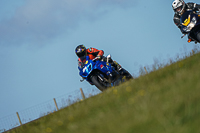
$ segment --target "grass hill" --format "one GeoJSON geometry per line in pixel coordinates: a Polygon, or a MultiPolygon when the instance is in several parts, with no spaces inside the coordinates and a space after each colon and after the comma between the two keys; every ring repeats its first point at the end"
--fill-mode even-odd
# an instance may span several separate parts
{"type": "Polygon", "coordinates": [[[108,90],[100,94],[77,103],[51,114],[37,120],[21,126],[8,132],[9,133],[200,133],[200,59],[200,54],[198,53],[175,63],[173,63],[150,73],[125,83],[117,87],[108,89],[108,90]]]}

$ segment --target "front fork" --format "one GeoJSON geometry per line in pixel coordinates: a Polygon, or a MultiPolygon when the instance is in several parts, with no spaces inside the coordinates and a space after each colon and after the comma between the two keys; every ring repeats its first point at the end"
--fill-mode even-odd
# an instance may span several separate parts
{"type": "Polygon", "coordinates": [[[113,72],[109,74],[107,79],[103,74],[99,74],[98,77],[102,84],[103,83],[105,86],[110,87],[114,86],[114,82],[117,80],[115,79],[119,79],[117,77],[117,73],[113,72]]]}

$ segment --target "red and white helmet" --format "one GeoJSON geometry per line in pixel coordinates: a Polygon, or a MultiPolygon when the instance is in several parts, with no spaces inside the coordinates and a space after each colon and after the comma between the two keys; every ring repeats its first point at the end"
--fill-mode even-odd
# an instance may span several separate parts
{"type": "Polygon", "coordinates": [[[172,4],[172,7],[175,13],[179,14],[177,15],[182,15],[184,13],[186,6],[184,1],[182,0],[174,0],[172,4]]]}

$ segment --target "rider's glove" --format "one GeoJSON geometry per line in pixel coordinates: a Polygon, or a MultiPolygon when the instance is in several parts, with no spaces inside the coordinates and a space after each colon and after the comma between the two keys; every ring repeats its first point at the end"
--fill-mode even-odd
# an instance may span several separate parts
{"type": "Polygon", "coordinates": [[[91,61],[95,61],[101,59],[101,58],[102,57],[98,56],[96,57],[91,61]]]}

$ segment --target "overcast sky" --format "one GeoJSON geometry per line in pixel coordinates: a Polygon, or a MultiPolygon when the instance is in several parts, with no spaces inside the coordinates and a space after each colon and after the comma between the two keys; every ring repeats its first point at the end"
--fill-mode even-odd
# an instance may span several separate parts
{"type": "MultiPolygon", "coordinates": [[[[18,111],[41,103],[59,96],[79,89],[80,87],[87,88],[92,86],[86,82],[80,83],[81,77],[78,75],[77,58],[74,51],[77,45],[83,44],[87,47],[94,47],[105,51],[105,55],[111,54],[113,59],[117,61],[133,75],[138,74],[139,68],[152,65],[157,58],[160,62],[166,61],[180,53],[189,52],[197,45],[193,43],[188,44],[186,37],[182,39],[180,38],[182,34],[173,22],[173,11],[171,6],[172,0],[153,0],[155,1],[142,0],[55,0],[0,0],[0,87],[1,91],[0,104],[1,108],[0,113],[0,118],[12,114],[18,111]]],[[[192,2],[200,2],[196,0],[192,2]]]]}

